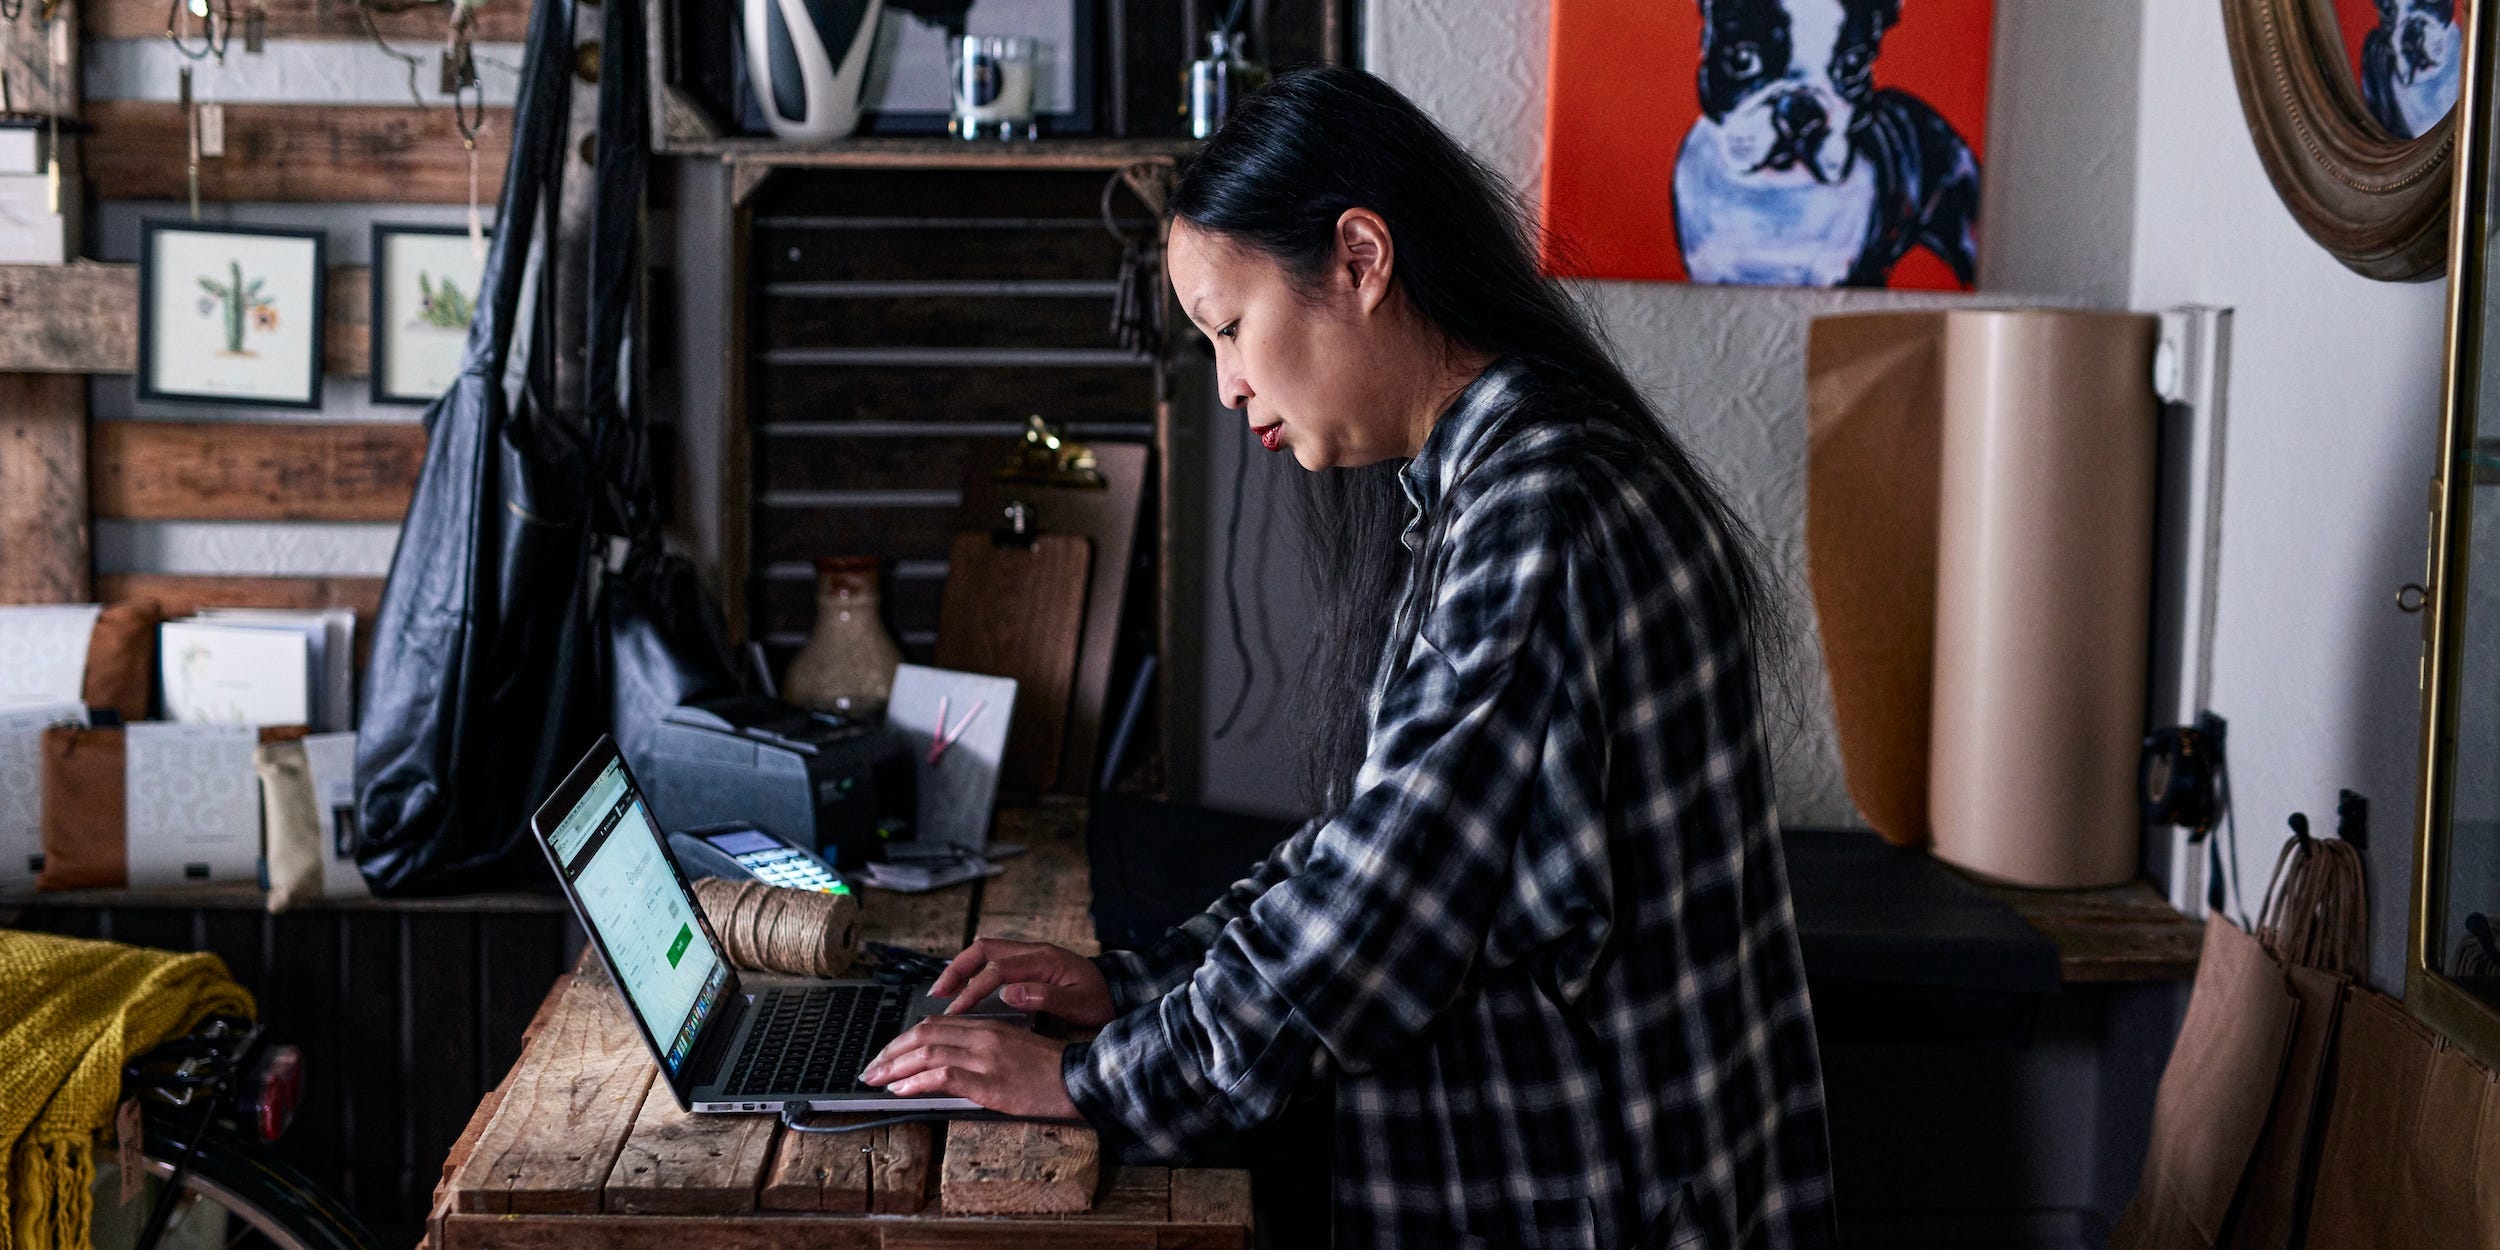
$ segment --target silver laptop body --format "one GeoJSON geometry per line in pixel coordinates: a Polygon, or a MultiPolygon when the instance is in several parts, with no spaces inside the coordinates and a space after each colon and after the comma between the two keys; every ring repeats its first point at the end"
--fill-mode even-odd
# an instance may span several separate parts
{"type": "MultiPolygon", "coordinates": [[[[978,1104],[959,1097],[899,1097],[856,1083],[857,1073],[893,1036],[947,1004],[926,995],[927,980],[892,986],[869,980],[823,980],[739,975],[727,962],[633,777],[611,740],[604,736],[531,818],[530,827],[681,1108],[699,1112],[777,1111],[795,1100],[819,1111],[978,1111],[978,1104]]],[[[1006,1010],[993,997],[972,1014],[1032,1022],[1029,1015],[1006,1010]]]]}

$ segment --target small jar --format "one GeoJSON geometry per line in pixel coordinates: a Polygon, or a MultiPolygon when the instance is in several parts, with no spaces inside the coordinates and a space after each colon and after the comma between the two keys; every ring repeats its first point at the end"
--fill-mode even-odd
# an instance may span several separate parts
{"type": "Polygon", "coordinates": [[[1203,140],[1211,138],[1242,99],[1267,83],[1269,76],[1264,66],[1249,59],[1246,52],[1246,32],[1218,30],[1208,33],[1208,55],[1189,64],[1187,98],[1184,103],[1192,138],[1203,140]]]}
{"type": "Polygon", "coordinates": [[[873,557],[825,557],[817,560],[817,615],[808,639],[786,668],[782,684],[782,698],[795,706],[874,722],[882,719],[902,653],[882,622],[879,586],[880,561],[873,557]]]}
{"type": "Polygon", "coordinates": [[[1025,36],[965,36],[950,40],[951,132],[963,139],[1014,139],[1035,137],[1035,77],[1038,41],[1025,36]]]}

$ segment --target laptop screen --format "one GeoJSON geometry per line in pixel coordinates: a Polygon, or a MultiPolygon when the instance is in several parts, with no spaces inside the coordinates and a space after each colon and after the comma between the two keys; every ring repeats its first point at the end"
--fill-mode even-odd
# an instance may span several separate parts
{"type": "Polygon", "coordinates": [[[697,919],[693,899],[676,874],[645,801],[630,782],[619,759],[613,757],[548,838],[556,857],[646,1033],[662,1048],[666,1070],[675,1077],[692,1050],[702,1026],[717,1004],[729,972],[697,919]]]}

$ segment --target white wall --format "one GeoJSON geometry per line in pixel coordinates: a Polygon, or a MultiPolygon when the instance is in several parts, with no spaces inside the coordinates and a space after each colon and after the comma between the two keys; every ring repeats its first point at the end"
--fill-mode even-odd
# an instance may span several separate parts
{"type": "Polygon", "coordinates": [[[2158,1],[2144,5],[2131,302],[2145,309],[2192,301],[2235,309],[2213,701],[2230,726],[2229,755],[2240,827],[2239,867],[2249,894],[2261,893],[2290,811],[2306,811],[2319,829],[2332,827],[2338,787],[2354,788],[2371,799],[2372,980],[2400,991],[2417,775],[2419,621],[2393,609],[2394,589],[2423,574],[2428,480],[2435,468],[2443,363],[2443,284],[2381,284],[2352,275],[2306,237],[2275,196],[2252,147],[2234,90],[2218,4],[2158,1]]]}

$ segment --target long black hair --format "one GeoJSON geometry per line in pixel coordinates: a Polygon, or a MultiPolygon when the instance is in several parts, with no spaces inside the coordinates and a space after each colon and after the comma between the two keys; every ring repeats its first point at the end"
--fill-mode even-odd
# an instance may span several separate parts
{"type": "MultiPolygon", "coordinates": [[[[1285,73],[1244,101],[1183,171],[1167,206],[1172,217],[1271,258],[1294,280],[1316,289],[1335,260],[1338,221],[1347,208],[1366,207],[1385,219],[1394,244],[1393,282],[1458,351],[1513,358],[1572,383],[1626,418],[1624,427],[1653,448],[1661,464],[1723,541],[1732,598],[1754,631],[1758,661],[1784,631],[1751,534],[1727,504],[1720,488],[1665,427],[1645,397],[1614,362],[1587,308],[1536,268],[1531,219],[1518,195],[1397,90],[1366,71],[1319,66],[1285,73]]],[[[1367,697],[1395,605],[1404,551],[1397,541],[1407,509],[1393,461],[1362,468],[1299,475],[1302,526],[1322,618],[1296,717],[1309,727],[1303,781],[1311,800],[1327,811],[1345,802],[1365,747],[1367,697]]]]}

